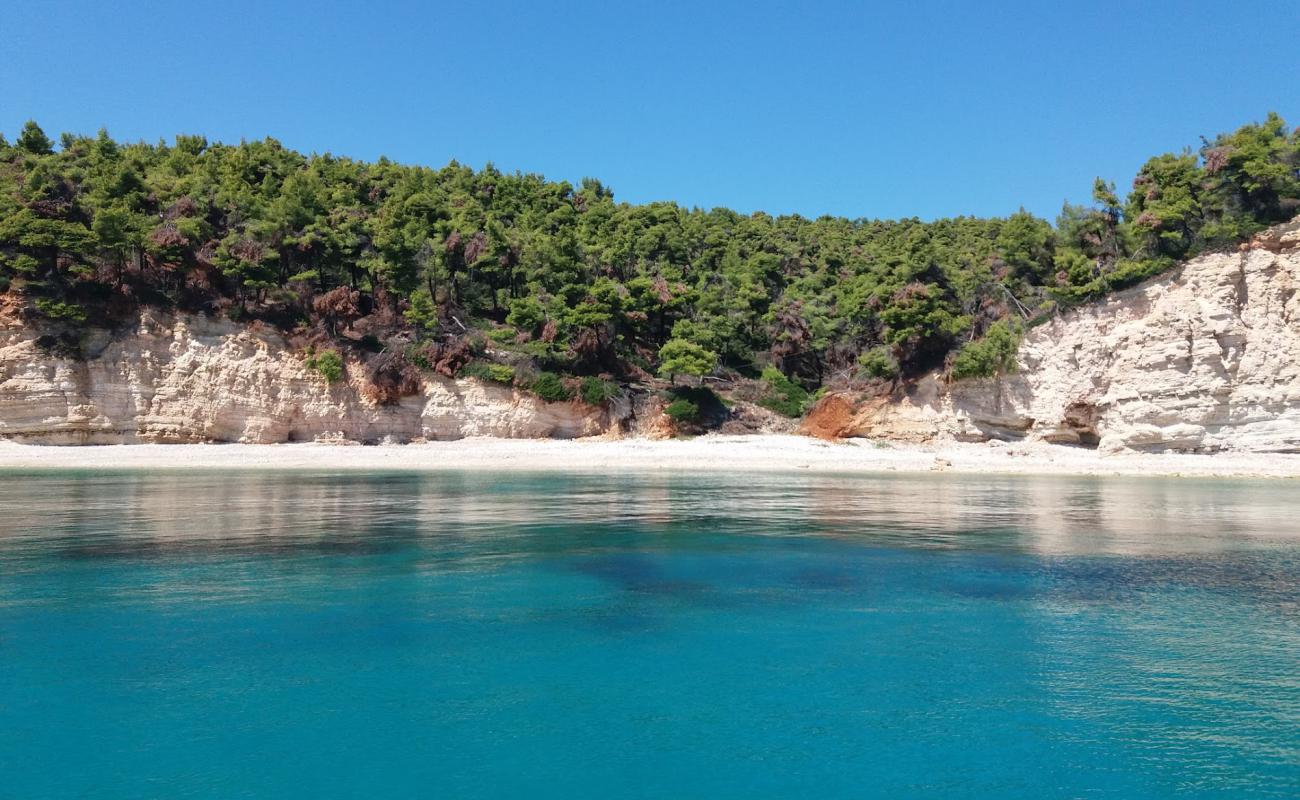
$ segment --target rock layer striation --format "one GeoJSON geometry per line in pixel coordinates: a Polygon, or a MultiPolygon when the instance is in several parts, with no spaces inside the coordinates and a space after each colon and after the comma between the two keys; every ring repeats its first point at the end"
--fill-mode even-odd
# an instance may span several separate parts
{"type": "Polygon", "coordinates": [[[930,375],[887,397],[866,399],[837,395],[825,399],[805,423],[807,432],[831,436],[862,436],[916,441],[949,438],[968,441],[1028,439],[1100,447],[1105,450],[1300,452],[1300,224],[1300,220],[1269,230],[1236,251],[1203,255],[1170,272],[1031,329],[1021,345],[1015,374],[949,383],[930,375]]]}
{"type": "Polygon", "coordinates": [[[145,310],[132,331],[93,331],[83,345],[86,359],[58,357],[38,343],[38,332],[13,321],[0,330],[0,436],[26,442],[54,444],[97,444],[147,442],[228,442],[267,443],[323,440],[368,442],[455,439],[471,436],[575,438],[617,431],[631,409],[595,407],[577,402],[549,403],[510,387],[478,381],[425,377],[420,392],[389,406],[367,399],[357,365],[349,363],[347,380],[330,384],[304,364],[304,359],[276,331],[195,315],[169,315],[145,310]]]}

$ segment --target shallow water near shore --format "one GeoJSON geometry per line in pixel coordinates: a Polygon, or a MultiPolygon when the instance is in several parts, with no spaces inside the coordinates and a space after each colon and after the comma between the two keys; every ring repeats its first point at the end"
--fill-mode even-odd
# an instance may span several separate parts
{"type": "Polygon", "coordinates": [[[504,797],[1296,797],[1300,792],[1300,494],[1279,481],[940,476],[620,475],[413,473],[6,471],[0,483],[0,798],[456,796],[504,797]]]}

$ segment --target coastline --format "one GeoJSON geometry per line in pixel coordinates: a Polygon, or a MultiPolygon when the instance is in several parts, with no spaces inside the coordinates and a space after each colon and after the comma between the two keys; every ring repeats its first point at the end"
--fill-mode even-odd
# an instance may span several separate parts
{"type": "Polygon", "coordinates": [[[607,439],[570,440],[477,438],[410,444],[367,446],[351,444],[302,443],[288,444],[144,444],[89,446],[49,446],[0,441],[0,469],[239,469],[451,471],[683,472],[776,472],[838,474],[945,472],[962,474],[1300,478],[1300,454],[1223,453],[1208,455],[1164,453],[1127,453],[1104,455],[1092,450],[1040,443],[941,443],[920,445],[862,440],[831,442],[802,436],[768,434],[731,436],[711,435],[685,440],[607,439]]]}

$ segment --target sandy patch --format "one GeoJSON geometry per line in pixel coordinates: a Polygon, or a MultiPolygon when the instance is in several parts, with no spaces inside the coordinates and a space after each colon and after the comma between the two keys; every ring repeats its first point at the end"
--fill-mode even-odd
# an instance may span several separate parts
{"type": "Polygon", "coordinates": [[[965,444],[907,445],[859,440],[832,442],[792,435],[710,436],[686,440],[655,441],[636,439],[574,441],[479,438],[405,445],[369,446],[307,443],[271,445],[127,445],[88,447],[53,447],[0,442],[0,468],[281,469],[359,470],[496,470],[632,472],[748,471],[841,473],[934,472],[1054,475],[1158,475],[1268,477],[1300,477],[1300,455],[1223,453],[1214,455],[1138,454],[1103,455],[1091,450],[1044,444],[965,444]]]}

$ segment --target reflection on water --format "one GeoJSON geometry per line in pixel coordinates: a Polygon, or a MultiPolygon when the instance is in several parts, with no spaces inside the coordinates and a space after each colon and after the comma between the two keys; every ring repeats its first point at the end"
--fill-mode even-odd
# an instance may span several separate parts
{"type": "Polygon", "coordinates": [[[1285,482],[934,476],[611,476],[428,474],[13,472],[0,475],[0,728],[0,797],[113,797],[156,795],[796,796],[1296,797],[1300,789],[1300,499],[1285,482]]]}
{"type": "Polygon", "coordinates": [[[68,557],[148,556],[205,551],[364,553],[423,542],[465,557],[519,554],[519,548],[548,548],[556,524],[579,536],[584,525],[601,531],[687,528],[743,535],[851,537],[863,545],[1000,549],[1044,555],[1182,555],[1219,552],[1300,541],[1299,507],[1285,483],[1159,479],[914,476],[881,478],[752,475],[741,480],[712,476],[619,477],[391,473],[335,477],[324,475],[86,473],[71,481],[37,473],[12,473],[0,480],[0,545],[12,559],[24,547],[55,548],[68,557]]]}

